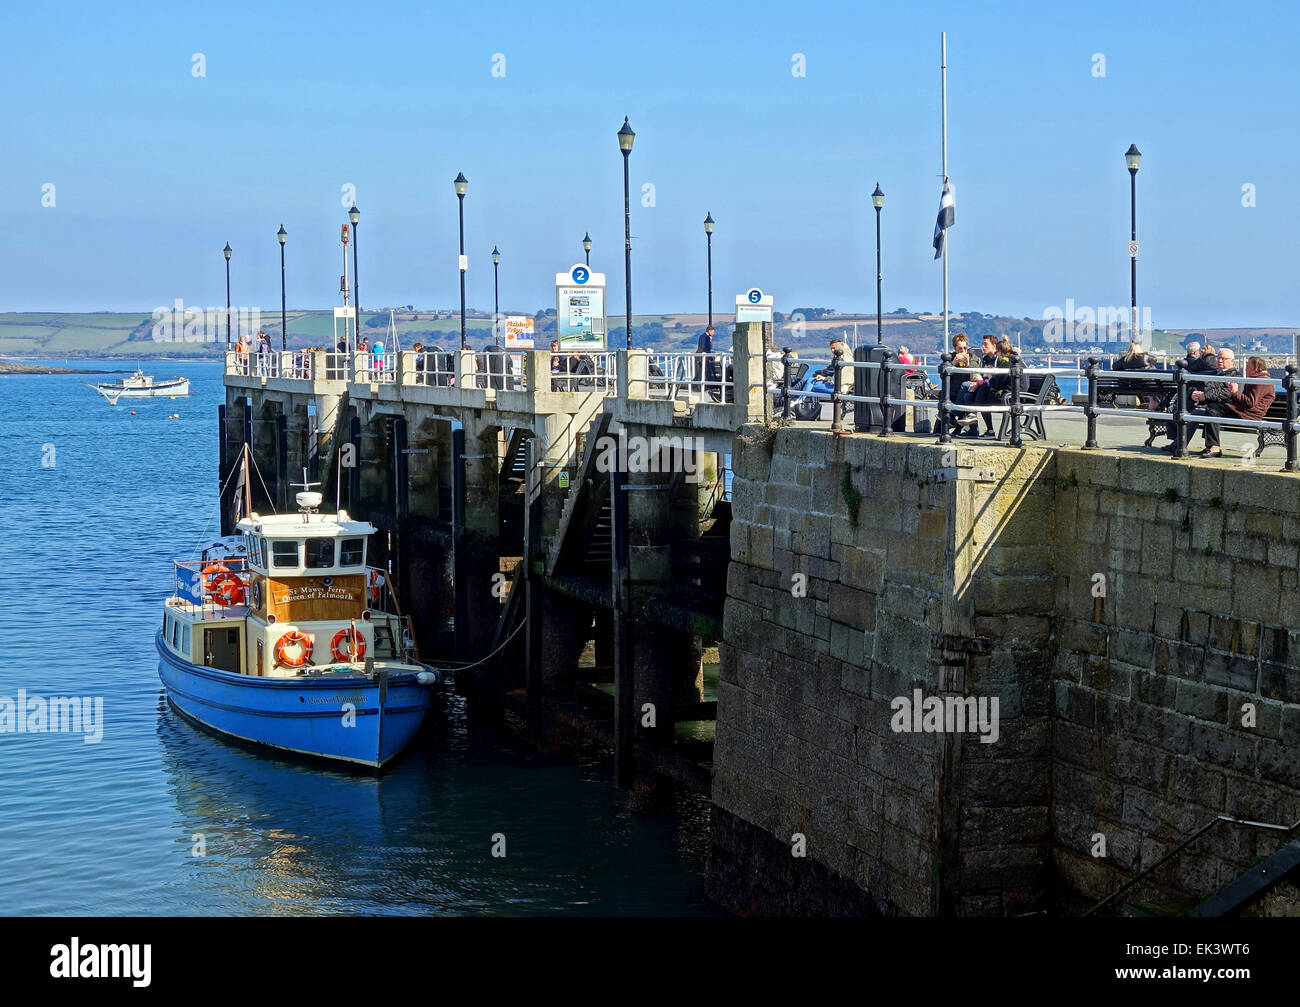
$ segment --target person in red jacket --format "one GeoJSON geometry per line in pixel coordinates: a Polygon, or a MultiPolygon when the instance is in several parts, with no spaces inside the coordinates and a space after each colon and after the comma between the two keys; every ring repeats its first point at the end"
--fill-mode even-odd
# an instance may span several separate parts
{"type": "MultiPolygon", "coordinates": [[[[1229,393],[1226,399],[1208,402],[1195,412],[1210,415],[1258,421],[1263,419],[1276,396],[1276,391],[1271,383],[1244,384],[1233,382],[1226,385],[1229,393]]],[[[1221,457],[1219,425],[1212,423],[1201,424],[1207,446],[1199,454],[1203,457],[1221,457]]],[[[1247,362],[1246,376],[1250,378],[1270,378],[1269,374],[1261,357],[1253,356],[1247,362]]],[[[1204,393],[1193,393],[1194,397],[1200,394],[1202,402],[1205,397],[1204,393]]],[[[1194,427],[1189,437],[1196,432],[1194,427]]]]}

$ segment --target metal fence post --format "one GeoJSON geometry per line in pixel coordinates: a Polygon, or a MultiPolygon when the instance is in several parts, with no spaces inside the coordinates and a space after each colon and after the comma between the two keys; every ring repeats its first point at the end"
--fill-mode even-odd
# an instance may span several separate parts
{"type": "Polygon", "coordinates": [[[843,350],[837,345],[832,354],[831,370],[832,380],[832,421],[831,430],[838,433],[842,428],[842,402],[840,396],[840,385],[843,350]]]}
{"type": "Polygon", "coordinates": [[[949,369],[952,363],[952,353],[947,351],[942,354],[938,370],[940,387],[940,395],[937,413],[939,432],[938,442],[942,444],[951,443],[952,439],[949,424],[950,401],[949,396],[949,369]]]}
{"type": "Polygon", "coordinates": [[[879,436],[884,438],[889,435],[892,419],[890,408],[887,403],[890,376],[889,365],[892,354],[891,350],[885,349],[880,360],[877,384],[882,427],[879,436]]]}
{"type": "Polygon", "coordinates": [[[1187,402],[1187,387],[1186,364],[1185,359],[1181,359],[1176,363],[1175,378],[1177,387],[1174,414],[1174,457],[1187,457],[1187,432],[1185,422],[1185,415],[1188,411],[1187,402]]]}
{"type": "Polygon", "coordinates": [[[1097,388],[1096,371],[1097,361],[1096,357],[1089,357],[1086,372],[1088,386],[1085,410],[1087,419],[1087,435],[1084,448],[1098,448],[1096,437],[1097,413],[1097,388]]]}
{"type": "Polygon", "coordinates": [[[1283,471],[1295,471],[1300,468],[1300,464],[1297,460],[1297,433],[1295,429],[1297,414],[1300,409],[1300,389],[1296,380],[1297,366],[1293,364],[1287,364],[1283,385],[1287,396],[1286,415],[1286,424],[1284,432],[1284,442],[1287,456],[1283,471]]]}
{"type": "Polygon", "coordinates": [[[1022,405],[1020,399],[1021,394],[1023,365],[1018,354],[1013,354],[1010,363],[1010,434],[1009,445],[1016,448],[1022,447],[1021,424],[1022,405]]]}
{"type": "Polygon", "coordinates": [[[783,399],[782,414],[783,419],[788,419],[790,414],[791,370],[791,351],[790,347],[784,347],[782,355],[783,379],[782,383],[783,391],[782,395],[783,399]]]}

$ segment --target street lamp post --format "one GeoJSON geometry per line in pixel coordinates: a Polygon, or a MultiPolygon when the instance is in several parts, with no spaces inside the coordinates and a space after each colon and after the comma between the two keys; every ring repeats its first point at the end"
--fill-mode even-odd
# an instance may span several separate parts
{"type": "Polygon", "coordinates": [[[287,350],[287,333],[285,287],[285,244],[287,237],[287,233],[281,224],[277,236],[281,250],[282,298],[282,350],[287,350]]]}
{"type": "Polygon", "coordinates": [[[459,172],[454,182],[454,188],[458,199],[459,221],[459,250],[460,298],[461,344],[462,350],[467,348],[465,312],[465,275],[467,264],[464,248],[463,208],[467,185],[467,181],[462,172],[459,172]]]}
{"type": "Polygon", "coordinates": [[[626,305],[626,349],[632,350],[631,263],[630,218],[629,159],[635,137],[626,116],[624,123],[617,134],[619,146],[623,156],[624,176],[625,228],[625,283],[626,305]]]}
{"type": "Polygon", "coordinates": [[[359,222],[359,211],[354,202],[348,212],[352,227],[353,263],[353,290],[354,314],[355,342],[359,343],[360,337],[360,323],[358,247],[357,229],[359,222]]]}
{"type": "Polygon", "coordinates": [[[1125,155],[1126,164],[1130,174],[1131,188],[1131,243],[1130,251],[1131,265],[1131,309],[1132,313],[1131,328],[1131,339],[1138,339],[1138,312],[1136,288],[1137,278],[1136,223],[1136,175],[1140,165],[1141,155],[1135,144],[1131,144],[1125,155]]]}
{"type": "Polygon", "coordinates": [[[499,270],[500,254],[495,244],[492,253],[492,260],[494,268],[494,314],[493,319],[494,341],[497,345],[501,344],[499,301],[499,270]]]}
{"type": "Polygon", "coordinates": [[[876,277],[877,297],[877,345],[882,345],[882,301],[881,292],[882,288],[881,255],[881,211],[885,198],[878,182],[871,197],[876,217],[876,255],[877,273],[876,277]]]}
{"type": "Polygon", "coordinates": [[[592,240],[590,237],[589,232],[585,232],[582,244],[585,253],[586,265],[590,266],[590,253],[592,246],[592,240]]]}
{"type": "Polygon", "coordinates": [[[704,228],[706,233],[707,247],[707,274],[708,306],[708,326],[713,326],[712,309],[711,251],[711,239],[715,223],[710,213],[706,213],[706,217],[704,221],[704,228]]]}
{"type": "Polygon", "coordinates": [[[226,282],[227,304],[226,320],[227,350],[230,350],[231,340],[231,324],[230,317],[231,305],[230,282],[230,261],[232,250],[228,242],[227,242],[223,250],[224,257],[226,262],[226,282]]]}

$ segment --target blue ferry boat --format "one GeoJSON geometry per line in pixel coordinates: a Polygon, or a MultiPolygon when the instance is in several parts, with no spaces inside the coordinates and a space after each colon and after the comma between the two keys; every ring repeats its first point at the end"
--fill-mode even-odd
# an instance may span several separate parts
{"type": "Polygon", "coordinates": [[[388,582],[382,572],[366,565],[367,537],[377,530],[367,522],[351,520],[346,511],[319,515],[320,493],[297,493],[300,514],[263,516],[252,512],[235,525],[238,532],[203,552],[203,560],[175,563],[175,591],[165,602],[156,644],[160,657],[159,673],[170,703],[184,715],[221,734],[288,752],[381,769],[413,740],[429,706],[431,689],[442,682],[442,672],[419,661],[409,621],[380,605],[388,582]]]}

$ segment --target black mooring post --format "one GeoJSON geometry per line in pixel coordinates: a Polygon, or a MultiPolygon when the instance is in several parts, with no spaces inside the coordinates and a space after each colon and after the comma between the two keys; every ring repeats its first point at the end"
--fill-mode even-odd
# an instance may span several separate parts
{"type": "Polygon", "coordinates": [[[842,402],[840,396],[840,383],[843,351],[837,346],[833,352],[831,368],[832,382],[832,431],[839,432],[842,428],[842,402]]]}
{"type": "Polygon", "coordinates": [[[890,374],[889,365],[892,355],[892,350],[885,349],[880,359],[877,384],[880,404],[882,426],[879,437],[888,437],[892,424],[892,417],[891,408],[887,403],[890,387],[890,374]]]}
{"type": "Polygon", "coordinates": [[[1177,390],[1175,399],[1174,420],[1174,457],[1187,457],[1187,430],[1185,418],[1188,408],[1188,393],[1186,365],[1185,359],[1181,359],[1176,362],[1175,377],[1177,390]]]}
{"type": "Polygon", "coordinates": [[[353,416],[350,421],[349,430],[349,444],[351,448],[351,465],[348,471],[348,509],[355,516],[359,511],[361,503],[361,422],[359,417],[353,416]]]}
{"type": "Polygon", "coordinates": [[[220,530],[223,537],[232,533],[231,520],[226,503],[228,496],[223,490],[229,474],[228,439],[226,408],[224,403],[218,405],[218,430],[219,462],[218,475],[220,523],[220,530]]]}
{"type": "Polygon", "coordinates": [[[543,688],[542,645],[542,593],[541,570],[534,570],[534,563],[543,559],[542,542],[543,509],[541,487],[543,472],[540,463],[537,438],[529,438],[524,445],[526,459],[524,525],[524,558],[521,568],[524,583],[512,585],[512,590],[525,590],[525,704],[528,727],[535,732],[540,732],[543,688]]]}
{"type": "Polygon", "coordinates": [[[1011,425],[1009,445],[1017,448],[1022,447],[1023,442],[1021,436],[1022,420],[1021,416],[1023,409],[1021,401],[1021,393],[1023,373],[1023,365],[1018,354],[1013,354],[1010,364],[1010,399],[1011,425]]]}
{"type": "Polygon", "coordinates": [[[782,357],[783,378],[782,383],[783,390],[782,395],[783,400],[782,417],[788,420],[790,415],[791,371],[791,348],[784,346],[782,357]]]}
{"type": "Polygon", "coordinates": [[[410,612],[408,565],[405,560],[404,535],[406,519],[409,511],[409,468],[407,448],[407,422],[405,416],[397,416],[394,421],[394,498],[394,538],[392,558],[396,567],[396,590],[404,613],[410,612]]]}
{"type": "Polygon", "coordinates": [[[1284,441],[1286,453],[1285,471],[1295,471],[1300,467],[1300,463],[1297,459],[1297,433],[1295,427],[1298,411],[1300,411],[1300,389],[1296,380],[1297,366],[1288,363],[1283,381],[1283,386],[1287,397],[1286,414],[1286,424],[1284,432],[1284,441]]]}
{"type": "Polygon", "coordinates": [[[253,437],[253,414],[252,405],[250,400],[246,400],[244,404],[243,415],[243,423],[242,438],[243,444],[247,446],[250,457],[250,460],[253,453],[254,444],[253,437]]]}
{"type": "Polygon", "coordinates": [[[613,616],[615,644],[615,715],[614,736],[616,784],[621,788],[630,788],[635,774],[635,735],[637,724],[635,710],[635,680],[633,660],[630,582],[629,514],[630,494],[627,490],[627,473],[616,465],[610,476],[613,544],[612,567],[614,606],[613,616]]]}
{"type": "Polygon", "coordinates": [[[277,498],[276,507],[280,513],[288,513],[288,478],[287,455],[287,417],[285,413],[281,412],[276,414],[275,420],[276,454],[276,494],[277,498]]]}
{"type": "Polygon", "coordinates": [[[940,395],[938,408],[939,444],[949,444],[952,440],[949,421],[950,406],[949,389],[949,370],[952,365],[952,352],[944,352],[941,356],[939,370],[940,395]]]}
{"type": "Polygon", "coordinates": [[[468,639],[468,607],[467,587],[468,569],[465,538],[466,516],[465,434],[463,426],[452,429],[452,517],[454,624],[455,648],[458,655],[465,656],[468,639]]]}
{"type": "Polygon", "coordinates": [[[1098,448],[1098,443],[1096,438],[1097,416],[1097,387],[1096,370],[1098,361],[1096,357],[1089,357],[1086,372],[1088,385],[1087,394],[1087,403],[1085,409],[1087,420],[1087,435],[1084,448],[1098,448]]]}

